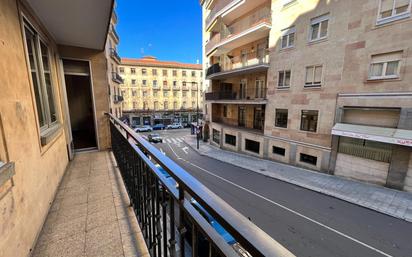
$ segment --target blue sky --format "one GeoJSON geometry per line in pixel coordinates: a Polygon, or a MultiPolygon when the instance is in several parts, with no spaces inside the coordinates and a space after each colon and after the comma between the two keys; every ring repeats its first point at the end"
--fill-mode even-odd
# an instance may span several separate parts
{"type": "Polygon", "coordinates": [[[139,58],[145,55],[150,55],[155,56],[160,60],[177,61],[181,62],[196,63],[197,59],[201,63],[202,47],[201,8],[198,0],[117,0],[117,13],[119,21],[117,27],[117,31],[120,37],[120,43],[118,50],[121,57],[139,58]]]}

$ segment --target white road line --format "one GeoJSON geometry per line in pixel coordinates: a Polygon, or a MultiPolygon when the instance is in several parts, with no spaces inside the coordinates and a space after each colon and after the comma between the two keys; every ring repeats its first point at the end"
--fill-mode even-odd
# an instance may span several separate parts
{"type": "Polygon", "coordinates": [[[174,144],[178,143],[176,139],[174,138],[170,139],[174,142],[172,143],[176,143],[174,144]]]}
{"type": "Polygon", "coordinates": [[[186,146],[187,147],[183,147],[182,150],[185,154],[188,154],[188,147],[186,146]]]}
{"type": "Polygon", "coordinates": [[[178,159],[184,161],[193,166],[203,171],[232,185],[245,191],[277,206],[298,216],[309,221],[318,225],[341,236],[359,244],[363,246],[384,256],[393,257],[393,256],[386,253],[365,243],[364,243],[357,239],[343,233],[322,223],[304,215],[287,207],[268,198],[248,189],[241,186],[231,181],[217,175],[209,171],[178,156],[171,146],[169,145],[170,148],[175,155],[178,159]]]}
{"type": "Polygon", "coordinates": [[[168,143],[171,143],[171,140],[170,139],[166,139],[164,140],[168,143]]]}
{"type": "Polygon", "coordinates": [[[183,140],[179,138],[175,139],[180,143],[184,142],[183,141],[183,140]]]}
{"type": "Polygon", "coordinates": [[[162,148],[159,148],[160,152],[165,155],[165,153],[162,148]]]}

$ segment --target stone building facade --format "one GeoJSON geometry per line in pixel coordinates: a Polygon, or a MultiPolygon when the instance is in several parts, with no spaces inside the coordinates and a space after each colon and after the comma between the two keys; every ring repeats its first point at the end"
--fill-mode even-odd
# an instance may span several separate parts
{"type": "Polygon", "coordinates": [[[262,1],[258,7],[259,1],[233,1],[212,0],[203,2],[204,32],[204,68],[208,68],[208,89],[206,100],[211,130],[211,143],[224,148],[315,170],[403,190],[411,191],[412,181],[411,157],[412,151],[412,73],[410,48],[412,40],[411,0],[394,0],[330,1],[312,0],[262,1]],[[260,98],[258,83],[260,73],[267,78],[264,82],[265,94],[260,98]],[[259,50],[258,41],[267,40],[267,48],[259,50]],[[270,8],[270,20],[264,13],[263,8],[270,8]],[[265,52],[269,54],[268,62],[263,57],[265,52]],[[249,62],[250,57],[263,60],[249,62]],[[253,97],[248,97],[248,91],[252,91],[253,97]]]}
{"type": "Polygon", "coordinates": [[[189,64],[157,60],[155,57],[148,56],[138,59],[122,58],[122,62],[118,69],[125,82],[121,85],[121,94],[123,97],[123,109],[130,118],[132,125],[151,125],[161,123],[166,125],[175,122],[189,123],[196,120],[196,116],[197,106],[201,111],[203,97],[202,66],[197,64],[189,64]]]}
{"type": "Polygon", "coordinates": [[[73,147],[77,150],[88,148],[104,150],[110,148],[109,125],[104,113],[109,111],[107,61],[104,50],[114,2],[110,0],[88,1],[88,6],[95,11],[90,12],[83,1],[59,1],[58,5],[51,1],[35,1],[5,0],[0,2],[0,65],[2,69],[0,76],[0,182],[0,256],[29,256],[48,212],[59,184],[73,154],[73,147]]]}

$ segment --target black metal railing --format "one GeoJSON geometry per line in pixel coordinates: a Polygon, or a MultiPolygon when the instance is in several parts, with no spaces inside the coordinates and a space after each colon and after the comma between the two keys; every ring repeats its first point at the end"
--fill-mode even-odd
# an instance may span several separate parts
{"type": "Polygon", "coordinates": [[[114,98],[114,103],[119,103],[124,101],[124,99],[122,95],[115,95],[113,96],[114,98]]]}
{"type": "Polygon", "coordinates": [[[238,118],[227,118],[220,116],[215,116],[212,116],[212,122],[234,127],[243,128],[256,131],[257,132],[263,132],[264,126],[265,121],[264,118],[259,118],[257,117],[252,119],[238,118]]]}
{"type": "Polygon", "coordinates": [[[118,54],[116,50],[117,49],[111,48],[110,49],[110,56],[116,61],[120,64],[121,60],[121,58],[118,54]]]}
{"type": "Polygon", "coordinates": [[[220,63],[216,63],[212,65],[207,69],[206,73],[206,77],[207,77],[215,73],[221,72],[221,68],[219,64],[220,63]]]}
{"type": "Polygon", "coordinates": [[[113,81],[119,84],[123,84],[124,82],[123,78],[116,72],[112,72],[112,81],[113,81]]]}
{"type": "Polygon", "coordinates": [[[246,100],[244,101],[253,100],[265,100],[267,97],[267,88],[261,87],[253,87],[249,88],[245,89],[247,90],[239,91],[218,91],[205,93],[205,100],[209,101],[212,100],[246,100]]]}
{"type": "Polygon", "coordinates": [[[120,40],[118,33],[117,34],[116,30],[114,26],[111,26],[111,30],[110,30],[112,33],[117,42],[121,41],[120,40]]]}
{"type": "Polygon", "coordinates": [[[217,257],[230,256],[234,257],[267,256],[293,256],[290,252],[220,198],[170,159],[111,114],[107,114],[110,119],[111,140],[113,153],[125,184],[129,197],[151,256],[160,257],[212,256],[217,257]],[[210,224],[210,217],[220,224],[234,239],[229,244],[210,224]]]}

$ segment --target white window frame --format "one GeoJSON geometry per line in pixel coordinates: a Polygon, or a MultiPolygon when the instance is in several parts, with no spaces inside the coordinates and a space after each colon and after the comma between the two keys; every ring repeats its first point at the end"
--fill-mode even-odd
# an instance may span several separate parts
{"type": "Polygon", "coordinates": [[[400,78],[401,60],[402,59],[393,59],[395,60],[391,60],[376,62],[371,62],[369,66],[369,70],[368,79],[371,80],[377,80],[394,79],[398,79],[400,78]],[[390,62],[394,62],[397,61],[398,63],[397,71],[397,75],[386,75],[387,68],[387,64],[390,62]],[[372,76],[372,66],[375,64],[383,64],[381,76],[372,76]]]}
{"type": "Polygon", "coordinates": [[[388,23],[402,19],[408,18],[411,17],[411,14],[412,0],[409,0],[409,5],[407,11],[403,13],[398,14],[394,14],[395,6],[397,0],[393,0],[392,14],[390,17],[382,18],[380,18],[382,4],[382,0],[379,0],[379,5],[376,24],[378,25],[382,25],[388,23]]]}
{"type": "Polygon", "coordinates": [[[304,87],[307,88],[317,87],[321,87],[322,85],[324,70],[324,66],[322,65],[310,65],[305,67],[305,83],[304,87]],[[309,68],[313,68],[312,80],[312,84],[306,84],[307,70],[309,68]],[[321,67],[321,79],[320,83],[315,83],[315,79],[316,69],[317,67],[321,67]]]}
{"type": "Polygon", "coordinates": [[[38,83],[41,106],[38,106],[36,100],[34,99],[37,113],[41,111],[45,124],[41,127],[39,117],[36,117],[40,131],[40,136],[42,139],[42,145],[47,144],[47,137],[51,136],[60,126],[60,121],[58,104],[56,100],[56,91],[54,81],[54,74],[52,66],[53,63],[51,51],[47,42],[43,37],[32,25],[28,20],[24,19],[22,27],[23,31],[23,37],[25,49],[25,54],[28,66],[27,66],[33,91],[37,91],[32,80],[30,61],[28,53],[27,39],[25,29],[29,30],[34,36],[36,52],[35,62],[37,70],[37,83],[38,83]],[[47,54],[50,77],[50,84],[51,92],[48,92],[45,80],[45,74],[41,50],[41,42],[47,49],[47,54]],[[49,103],[49,94],[51,94],[51,98],[53,102],[55,114],[55,121],[52,121],[49,103]],[[43,138],[46,138],[46,142],[43,144],[43,138]]]}
{"type": "Polygon", "coordinates": [[[296,28],[297,27],[293,26],[288,28],[282,31],[282,35],[280,39],[280,45],[281,49],[286,49],[293,48],[295,47],[296,37],[296,28]],[[293,34],[294,34],[294,42],[291,46],[290,43],[290,35],[293,34]],[[283,47],[283,38],[286,37],[287,37],[287,43],[285,47],[283,47]]]}
{"type": "Polygon", "coordinates": [[[309,42],[316,42],[327,38],[329,34],[330,26],[330,17],[329,13],[328,13],[315,18],[311,19],[309,30],[309,38],[308,36],[309,42]],[[324,21],[328,21],[328,28],[325,36],[322,37],[320,36],[322,28],[322,24],[324,21]],[[318,38],[312,39],[313,27],[313,25],[317,25],[315,24],[319,24],[318,38]]]}
{"type": "Polygon", "coordinates": [[[278,72],[278,79],[277,88],[280,89],[290,88],[291,84],[291,80],[292,76],[291,70],[282,70],[278,72]],[[290,73],[289,86],[285,86],[285,78],[286,72],[289,72],[290,73]],[[280,77],[280,73],[283,73],[283,81],[282,86],[279,86],[280,77]]]}

